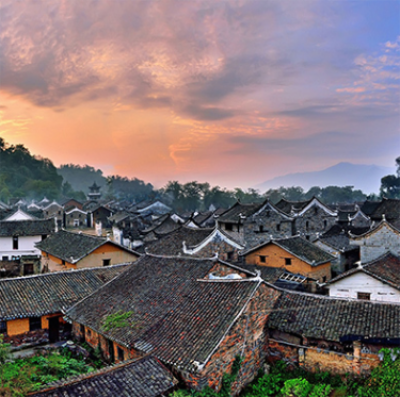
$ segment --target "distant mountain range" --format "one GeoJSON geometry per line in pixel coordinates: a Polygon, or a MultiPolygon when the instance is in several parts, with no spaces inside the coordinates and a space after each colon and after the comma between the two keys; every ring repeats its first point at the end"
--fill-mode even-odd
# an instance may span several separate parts
{"type": "Polygon", "coordinates": [[[285,187],[300,186],[306,191],[315,186],[323,187],[330,186],[354,186],[354,189],[361,189],[365,194],[378,193],[380,188],[380,181],[382,177],[391,174],[395,174],[395,168],[385,167],[373,165],[361,165],[343,162],[320,171],[297,173],[289,174],[273,178],[254,187],[263,193],[269,189],[275,189],[282,186],[285,187]]]}

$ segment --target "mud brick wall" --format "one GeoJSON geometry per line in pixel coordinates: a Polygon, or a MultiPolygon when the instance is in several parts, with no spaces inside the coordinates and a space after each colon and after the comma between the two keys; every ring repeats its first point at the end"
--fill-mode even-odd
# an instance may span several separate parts
{"type": "Polygon", "coordinates": [[[218,348],[208,361],[203,369],[195,374],[182,373],[182,376],[188,387],[198,390],[202,389],[206,384],[216,390],[220,390],[221,382],[224,373],[230,373],[236,356],[242,357],[242,363],[237,380],[233,386],[233,393],[237,395],[244,385],[252,381],[263,364],[265,359],[266,352],[265,345],[266,336],[264,332],[266,322],[271,309],[279,294],[278,292],[263,285],[261,285],[244,312],[221,342],[218,348]]]}
{"type": "Polygon", "coordinates": [[[16,335],[4,335],[4,342],[11,344],[12,347],[18,347],[24,345],[36,345],[45,343],[49,343],[48,330],[46,329],[41,329],[33,331],[27,332],[16,335]]]}
{"type": "Polygon", "coordinates": [[[227,260],[231,262],[238,262],[238,249],[232,246],[224,241],[216,242],[218,241],[213,241],[208,244],[202,249],[192,256],[203,258],[209,258],[214,257],[216,253],[218,253],[218,257],[223,260],[227,260]],[[229,257],[227,256],[230,252],[229,257]]]}

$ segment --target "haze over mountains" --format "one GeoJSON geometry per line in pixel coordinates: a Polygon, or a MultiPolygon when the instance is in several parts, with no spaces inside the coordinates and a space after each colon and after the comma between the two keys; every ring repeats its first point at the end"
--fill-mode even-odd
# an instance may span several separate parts
{"type": "Polygon", "coordinates": [[[381,178],[389,174],[395,174],[395,168],[372,165],[362,165],[342,162],[320,171],[296,173],[289,174],[273,178],[254,187],[264,193],[267,189],[275,189],[281,187],[301,186],[305,191],[314,186],[326,187],[327,186],[354,186],[354,189],[359,189],[367,194],[379,192],[381,178]]]}

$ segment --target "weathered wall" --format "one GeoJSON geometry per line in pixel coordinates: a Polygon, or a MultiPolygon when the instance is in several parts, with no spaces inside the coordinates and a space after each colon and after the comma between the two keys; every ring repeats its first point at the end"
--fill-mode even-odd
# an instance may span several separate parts
{"type": "Polygon", "coordinates": [[[218,348],[208,361],[203,370],[195,374],[182,373],[182,376],[189,387],[199,390],[207,385],[217,390],[221,387],[221,380],[224,373],[230,372],[236,356],[241,356],[243,361],[238,376],[237,381],[234,385],[233,391],[237,393],[242,389],[244,385],[253,380],[264,361],[265,357],[265,344],[266,336],[264,332],[265,326],[270,310],[280,293],[262,284],[244,312],[221,342],[218,348]]]}

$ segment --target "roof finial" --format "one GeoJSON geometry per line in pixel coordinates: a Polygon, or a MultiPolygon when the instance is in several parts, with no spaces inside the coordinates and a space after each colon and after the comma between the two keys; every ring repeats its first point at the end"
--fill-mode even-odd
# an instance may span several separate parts
{"type": "Polygon", "coordinates": [[[385,221],[386,221],[386,219],[385,214],[382,214],[382,220],[385,221]]]}

